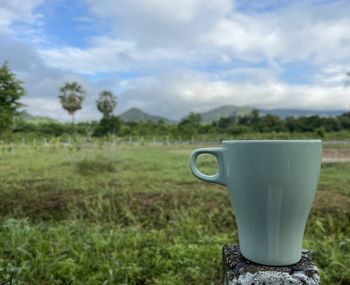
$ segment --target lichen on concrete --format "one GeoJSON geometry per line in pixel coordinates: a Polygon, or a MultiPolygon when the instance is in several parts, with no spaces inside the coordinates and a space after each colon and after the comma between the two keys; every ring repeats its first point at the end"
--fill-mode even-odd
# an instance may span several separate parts
{"type": "Polygon", "coordinates": [[[225,245],[223,248],[223,265],[224,285],[290,285],[294,284],[319,285],[320,281],[319,273],[317,267],[312,262],[311,255],[308,250],[303,250],[301,260],[296,264],[288,266],[267,266],[254,263],[248,260],[241,255],[239,248],[239,246],[231,245],[225,245]]]}

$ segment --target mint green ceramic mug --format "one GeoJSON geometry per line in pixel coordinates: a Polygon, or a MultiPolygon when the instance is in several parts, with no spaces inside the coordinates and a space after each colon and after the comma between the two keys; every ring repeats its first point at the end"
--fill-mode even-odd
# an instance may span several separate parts
{"type": "Polygon", "coordinates": [[[192,173],[199,179],[209,182],[227,186],[231,203],[235,213],[238,228],[240,248],[243,256],[254,262],[266,265],[282,266],[297,263],[301,257],[304,232],[305,228],[317,187],[320,171],[322,151],[322,144],[320,140],[229,140],[223,142],[223,147],[217,148],[201,148],[193,151],[190,158],[190,165],[192,173]],[[196,159],[201,154],[210,154],[216,157],[218,164],[218,172],[211,176],[201,173],[196,166],[196,159]]]}

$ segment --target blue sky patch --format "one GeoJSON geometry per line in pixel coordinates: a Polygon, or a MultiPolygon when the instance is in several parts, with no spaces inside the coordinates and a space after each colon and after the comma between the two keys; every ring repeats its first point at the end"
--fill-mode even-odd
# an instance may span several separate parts
{"type": "Polygon", "coordinates": [[[108,33],[109,28],[106,22],[93,15],[89,10],[87,5],[83,2],[79,0],[75,1],[64,0],[60,1],[46,1],[41,5],[37,7],[36,12],[44,15],[43,21],[44,23],[43,27],[44,33],[50,37],[51,41],[51,45],[62,46],[69,46],[83,48],[89,47],[91,38],[108,33]]]}

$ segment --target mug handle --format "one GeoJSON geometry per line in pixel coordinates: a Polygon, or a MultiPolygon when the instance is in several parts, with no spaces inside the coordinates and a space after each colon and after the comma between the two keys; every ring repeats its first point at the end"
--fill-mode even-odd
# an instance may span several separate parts
{"type": "Polygon", "coordinates": [[[226,178],[224,165],[223,154],[223,148],[201,148],[193,151],[190,157],[190,167],[193,175],[199,179],[200,179],[207,182],[219,184],[225,186],[226,186],[226,178]],[[204,174],[198,170],[196,163],[197,157],[202,154],[209,154],[215,156],[217,160],[218,164],[218,172],[214,175],[208,175],[204,174]]]}

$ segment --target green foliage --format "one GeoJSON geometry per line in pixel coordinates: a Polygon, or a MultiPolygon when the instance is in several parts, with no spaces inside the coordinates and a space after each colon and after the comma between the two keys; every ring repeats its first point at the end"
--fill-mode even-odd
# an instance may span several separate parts
{"type": "Polygon", "coordinates": [[[229,128],[229,130],[230,134],[235,135],[240,135],[250,133],[252,132],[252,129],[249,127],[242,125],[234,125],[229,128]]]}
{"type": "Polygon", "coordinates": [[[326,136],[326,132],[324,127],[319,127],[321,128],[317,128],[315,131],[316,135],[321,138],[325,138],[326,136]]]}
{"type": "Polygon", "coordinates": [[[112,135],[118,134],[121,126],[121,123],[118,117],[114,116],[104,116],[99,123],[95,129],[93,134],[98,137],[105,136],[109,134],[114,134],[112,135]]]}
{"type": "Polygon", "coordinates": [[[74,124],[74,115],[76,111],[81,109],[82,107],[82,103],[84,99],[86,93],[85,91],[79,83],[75,82],[67,82],[60,88],[60,92],[59,99],[64,110],[65,109],[72,117],[72,121],[74,124]]]}
{"type": "Polygon", "coordinates": [[[258,111],[254,110],[248,115],[234,116],[222,118],[209,124],[203,124],[201,120],[201,115],[192,113],[187,117],[180,121],[177,125],[160,119],[144,120],[140,117],[138,122],[130,122],[121,120],[119,117],[111,116],[104,116],[100,122],[87,122],[79,123],[73,128],[66,124],[56,122],[44,121],[32,123],[25,120],[17,120],[14,130],[17,134],[29,134],[39,136],[63,136],[74,133],[74,129],[78,135],[79,134],[91,137],[91,135],[99,137],[112,134],[121,137],[143,137],[152,140],[156,137],[162,137],[161,141],[168,137],[172,140],[190,140],[194,137],[196,138],[201,137],[208,140],[215,140],[219,137],[225,139],[233,136],[238,139],[243,138],[251,138],[259,136],[261,138],[271,139],[275,138],[284,139],[295,138],[295,139],[319,137],[323,139],[350,139],[350,113],[345,113],[337,117],[321,117],[317,116],[305,117],[289,117],[282,119],[277,116],[267,114],[262,116],[258,111]]]}
{"type": "Polygon", "coordinates": [[[99,95],[99,97],[97,101],[96,100],[97,109],[102,113],[104,118],[110,118],[112,115],[115,108],[117,104],[117,100],[116,96],[114,96],[112,92],[108,91],[102,91],[99,95]]]}
{"type": "Polygon", "coordinates": [[[18,110],[23,105],[19,101],[20,98],[26,94],[26,92],[22,85],[24,84],[17,79],[15,74],[11,72],[6,62],[0,68],[0,133],[5,130],[10,128],[13,124],[13,120],[18,110]]]}
{"type": "Polygon", "coordinates": [[[198,133],[200,127],[201,119],[201,115],[197,113],[190,113],[188,117],[184,118],[178,125],[178,127],[181,132],[182,133],[188,136],[199,134],[198,133]]]}
{"type": "Polygon", "coordinates": [[[79,174],[84,175],[95,175],[100,173],[109,172],[115,172],[115,168],[113,162],[108,159],[104,158],[96,159],[85,158],[77,163],[77,170],[79,174]]]}

